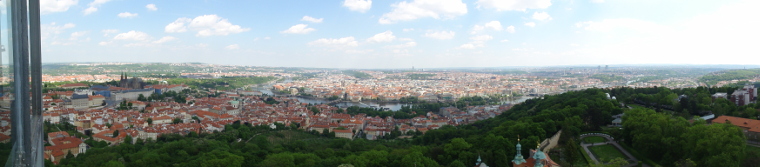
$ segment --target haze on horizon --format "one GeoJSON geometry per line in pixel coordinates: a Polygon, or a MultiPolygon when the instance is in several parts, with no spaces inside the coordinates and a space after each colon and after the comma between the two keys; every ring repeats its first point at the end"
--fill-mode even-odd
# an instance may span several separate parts
{"type": "Polygon", "coordinates": [[[753,17],[760,15],[753,7],[760,6],[760,1],[746,0],[704,1],[670,0],[486,0],[467,1],[457,0],[404,0],[382,1],[374,0],[314,1],[180,1],[42,0],[43,62],[200,62],[204,63],[261,66],[348,68],[406,68],[538,66],[629,64],[749,64],[760,61],[756,48],[760,45],[760,20],[753,17]]]}

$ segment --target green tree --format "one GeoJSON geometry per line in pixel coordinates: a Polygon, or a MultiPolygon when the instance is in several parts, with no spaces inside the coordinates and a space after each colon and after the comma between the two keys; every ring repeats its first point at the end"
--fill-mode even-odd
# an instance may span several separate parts
{"type": "Polygon", "coordinates": [[[404,167],[435,167],[439,166],[437,162],[427,157],[423,156],[423,154],[415,151],[402,158],[401,162],[401,166],[404,167]]]}
{"type": "Polygon", "coordinates": [[[115,130],[112,135],[112,138],[117,138],[119,135],[119,130],[115,130]]]}
{"type": "Polygon", "coordinates": [[[294,167],[296,166],[295,162],[295,158],[289,153],[278,153],[280,154],[276,154],[268,155],[260,164],[259,162],[259,166],[266,167],[294,167]]]}
{"type": "Polygon", "coordinates": [[[695,162],[690,159],[681,159],[683,160],[676,161],[674,164],[675,167],[695,167],[697,166],[695,162]]]}
{"type": "Polygon", "coordinates": [[[180,118],[176,118],[173,120],[173,124],[183,123],[183,122],[180,118]]]}
{"type": "Polygon", "coordinates": [[[153,121],[152,118],[147,118],[146,122],[150,125],[152,125],[153,121]]]}
{"type": "Polygon", "coordinates": [[[244,161],[244,157],[230,153],[226,151],[222,151],[217,149],[201,156],[201,164],[199,164],[203,167],[241,167],[244,161]]]}
{"type": "Polygon", "coordinates": [[[72,150],[69,150],[66,155],[65,158],[68,159],[73,159],[75,157],[71,151],[72,150]]]}
{"type": "Polygon", "coordinates": [[[456,161],[452,161],[449,165],[446,166],[449,167],[466,167],[466,165],[462,162],[458,160],[454,160],[456,161]]]}
{"type": "Polygon", "coordinates": [[[459,138],[454,138],[449,144],[445,144],[444,146],[444,150],[446,154],[446,158],[444,159],[438,159],[441,160],[445,160],[449,162],[455,160],[465,161],[469,160],[474,157],[474,154],[469,151],[469,148],[473,146],[464,140],[465,139],[459,138]]]}
{"type": "Polygon", "coordinates": [[[126,136],[123,143],[132,144],[133,143],[133,139],[130,135],[126,135],[126,136]]]}
{"type": "Polygon", "coordinates": [[[124,167],[126,166],[122,163],[117,161],[116,161],[113,160],[109,161],[102,166],[104,167],[124,167]]]}
{"type": "Polygon", "coordinates": [[[369,151],[364,152],[359,156],[362,157],[368,160],[367,162],[366,160],[366,166],[369,167],[380,167],[385,166],[389,163],[388,156],[388,152],[383,150],[377,151],[379,150],[371,150],[369,151]]]}

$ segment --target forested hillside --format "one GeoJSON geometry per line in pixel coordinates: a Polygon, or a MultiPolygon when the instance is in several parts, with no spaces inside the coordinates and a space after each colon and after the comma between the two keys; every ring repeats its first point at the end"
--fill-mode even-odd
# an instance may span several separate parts
{"type": "Polygon", "coordinates": [[[760,69],[741,69],[739,70],[729,70],[716,72],[702,76],[699,80],[701,81],[699,82],[704,82],[710,85],[714,85],[720,81],[741,80],[751,79],[760,76],[760,69]]]}

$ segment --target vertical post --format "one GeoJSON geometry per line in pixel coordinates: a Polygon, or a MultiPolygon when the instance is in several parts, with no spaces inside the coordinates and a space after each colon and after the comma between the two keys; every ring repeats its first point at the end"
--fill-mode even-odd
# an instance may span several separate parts
{"type": "Polygon", "coordinates": [[[32,108],[31,117],[31,130],[32,152],[32,157],[30,165],[35,166],[44,166],[44,158],[43,154],[44,150],[43,142],[44,136],[43,127],[44,125],[42,117],[42,97],[41,58],[41,43],[40,10],[40,0],[29,0],[29,28],[30,34],[29,38],[31,65],[31,82],[32,100],[31,104],[32,108]]]}
{"type": "Polygon", "coordinates": [[[12,125],[14,130],[13,135],[14,139],[15,159],[13,166],[29,166],[32,156],[30,135],[31,137],[30,120],[29,85],[29,73],[28,34],[27,5],[26,0],[14,0],[10,2],[11,4],[11,9],[9,14],[11,15],[11,28],[12,38],[10,38],[12,42],[12,50],[14,77],[14,100],[12,106],[13,118],[12,125]]]}

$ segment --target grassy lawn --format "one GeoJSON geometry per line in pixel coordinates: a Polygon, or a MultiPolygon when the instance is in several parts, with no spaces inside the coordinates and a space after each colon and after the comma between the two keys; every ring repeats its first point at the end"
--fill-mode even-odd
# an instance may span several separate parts
{"type": "Polygon", "coordinates": [[[603,137],[597,136],[588,136],[590,137],[586,137],[582,140],[586,143],[602,143],[607,141],[608,140],[603,137]]]}
{"type": "Polygon", "coordinates": [[[599,160],[602,162],[606,162],[616,158],[619,157],[626,159],[628,158],[618,150],[615,146],[611,145],[601,145],[599,146],[595,146],[589,147],[590,150],[597,158],[599,160]]]}
{"type": "Polygon", "coordinates": [[[637,104],[627,104],[626,105],[635,108],[633,109],[640,108],[646,108],[637,104]]]}

